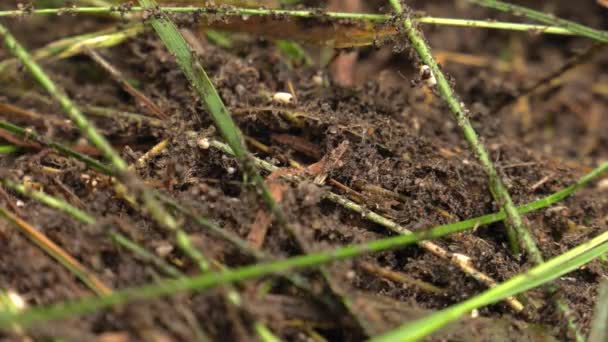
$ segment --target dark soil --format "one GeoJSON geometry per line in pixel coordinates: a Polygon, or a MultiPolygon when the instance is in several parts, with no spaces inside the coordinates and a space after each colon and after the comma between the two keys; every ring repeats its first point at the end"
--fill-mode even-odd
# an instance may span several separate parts
{"type": "MultiPolygon", "coordinates": [[[[338,86],[330,69],[316,66],[293,66],[270,40],[240,36],[233,48],[221,48],[202,38],[196,52],[244,134],[272,147],[265,152],[250,146],[257,156],[284,167],[290,158],[311,165],[345,141],[350,142],[339,166],[329,170],[329,176],[360,193],[351,199],[411,229],[419,230],[496,211],[483,170],[469,151],[460,130],[441,100],[420,84],[412,88],[409,81],[417,78],[416,62],[403,40],[378,48],[360,48],[354,70],[354,86],[338,86]],[[269,99],[275,91],[288,91],[291,82],[297,96],[297,104],[279,105],[269,99]],[[289,120],[285,111],[299,112],[298,120],[289,120]]],[[[456,88],[516,203],[523,204],[567,187],[608,156],[607,84],[608,51],[600,49],[553,85],[533,93],[526,103],[517,96],[592,45],[587,39],[488,30],[422,26],[430,43],[456,88]],[[446,52],[456,52],[477,58],[487,65],[459,63],[446,52]]],[[[264,203],[244,182],[236,161],[213,148],[201,149],[196,142],[206,136],[215,136],[211,121],[173,59],[153,31],[99,52],[169,116],[159,127],[90,116],[100,130],[131,164],[162,139],[170,139],[168,148],[136,171],[143,180],[232,232],[246,239],[264,203]]],[[[315,295],[297,290],[280,278],[270,277],[237,285],[245,304],[240,310],[227,302],[224,289],[179,295],[34,327],[26,334],[40,340],[54,337],[75,341],[196,340],[195,326],[217,340],[248,340],[254,338],[252,323],[260,320],[285,340],[361,340],[366,335],[342,307],[327,305],[315,295]]],[[[83,264],[113,290],[147,284],[165,276],[162,271],[115,244],[106,232],[116,230],[158,254],[190,276],[198,273],[197,267],[176,248],[162,252],[175,241],[149,218],[116,197],[106,177],[51,151],[30,148],[0,159],[0,167],[16,180],[37,182],[47,193],[63,198],[100,219],[98,226],[86,227],[63,214],[11,192],[2,204],[22,202],[19,214],[83,264]]],[[[415,246],[403,250],[370,255],[328,267],[333,290],[353,303],[358,320],[369,322],[369,333],[378,333],[478,294],[486,288],[445,261],[415,246]],[[426,286],[398,282],[376,272],[378,267],[397,272],[426,286]]],[[[4,221],[0,226],[0,287],[20,293],[31,307],[92,295],[90,289],[4,221]]],[[[313,251],[390,236],[389,231],[321,198],[322,190],[351,195],[342,189],[313,185],[312,180],[288,186],[282,201],[287,217],[313,251]]],[[[607,189],[596,182],[555,206],[526,215],[526,221],[546,259],[558,255],[605,230],[608,223],[607,189]]],[[[430,340],[571,340],[551,299],[538,289],[529,293],[542,307],[525,315],[515,313],[503,303],[482,308],[479,318],[466,318],[434,335],[430,340]]],[[[84,54],[64,60],[41,62],[53,79],[79,104],[146,113],[108,74],[84,54]]],[[[44,115],[44,122],[0,111],[2,119],[33,128],[48,138],[69,143],[95,155],[94,148],[87,148],[72,124],[58,125],[64,117],[60,107],[38,99],[44,93],[26,71],[15,69],[14,79],[0,84],[0,101],[44,115]]],[[[467,254],[477,267],[500,282],[533,266],[528,260],[511,257],[502,222],[435,241],[451,252],[467,254]]],[[[3,20],[29,50],[58,39],[115,25],[109,18],[66,15],[3,20]]],[[[560,295],[573,309],[579,325],[588,333],[599,282],[608,276],[608,264],[597,261],[556,281],[560,295]]],[[[178,218],[195,243],[207,256],[234,268],[255,261],[185,217],[178,218]]],[[[600,28],[608,28],[607,11],[592,1],[527,1],[529,5],[600,28]]],[[[456,1],[411,1],[412,7],[433,16],[514,20],[510,17],[456,1]]],[[[271,226],[262,248],[278,258],[298,254],[294,241],[276,225],[271,226]]],[[[183,28],[204,37],[188,17],[177,17],[183,28]]],[[[319,56],[319,46],[306,46],[313,57],[319,56]]],[[[313,271],[307,273],[317,284],[322,284],[313,271]]],[[[0,50],[0,59],[9,58],[8,50],[0,50]]],[[[7,340],[19,338],[6,331],[7,340]]]]}

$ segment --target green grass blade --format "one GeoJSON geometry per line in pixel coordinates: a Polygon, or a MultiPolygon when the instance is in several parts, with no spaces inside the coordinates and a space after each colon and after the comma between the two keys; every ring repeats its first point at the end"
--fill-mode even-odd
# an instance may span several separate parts
{"type": "Polygon", "coordinates": [[[20,149],[20,147],[19,146],[11,145],[0,145],[0,155],[2,155],[11,154],[19,151],[20,149]]]}
{"type": "MultiPolygon", "coordinates": [[[[127,178],[131,188],[137,188],[139,181],[136,176],[128,171],[127,164],[93,125],[63,91],[58,88],[32,57],[17,41],[4,26],[0,24],[0,36],[3,36],[7,47],[31,73],[41,86],[51,94],[61,105],[64,111],[76,125],[84,136],[109,160],[111,165],[115,170],[115,175],[127,178]]],[[[201,269],[205,270],[207,265],[202,254],[189,243],[187,237],[178,225],[176,220],[169,214],[158,200],[144,187],[141,193],[141,199],[150,216],[163,228],[173,232],[177,235],[178,246],[190,257],[195,260],[201,269]]]]}
{"type": "Polygon", "coordinates": [[[467,0],[481,6],[495,9],[501,11],[510,13],[514,15],[524,17],[541,22],[563,28],[575,34],[605,43],[608,43],[608,32],[594,29],[584,25],[571,21],[556,17],[553,15],[530,9],[526,7],[495,0],[467,0]]]}
{"type": "Polygon", "coordinates": [[[80,153],[62,144],[54,142],[48,140],[31,129],[26,129],[8,122],[0,120],[0,128],[6,131],[26,139],[34,140],[36,142],[44,146],[51,148],[64,155],[71,157],[84,163],[95,170],[108,175],[112,175],[112,168],[86,155],[80,153]]]}
{"type": "Polygon", "coordinates": [[[416,321],[412,322],[371,340],[375,342],[402,341],[415,341],[427,336],[442,327],[475,309],[497,302],[507,297],[516,295],[547,283],[572,271],[608,252],[608,231],[595,238],[572,249],[571,250],[533,268],[527,272],[514,277],[493,288],[486,291],[470,299],[416,321]]]}
{"type": "MultiPolygon", "coordinates": [[[[541,33],[563,35],[580,35],[560,26],[551,26],[481,20],[459,19],[453,18],[419,17],[416,21],[420,23],[437,25],[467,27],[472,27],[505,30],[526,31],[532,31],[541,33]]],[[[314,10],[289,10],[238,8],[223,9],[219,8],[215,8],[212,12],[207,12],[206,7],[194,6],[186,7],[162,7],[158,8],[163,12],[182,13],[197,13],[201,15],[210,14],[214,15],[237,16],[248,15],[271,16],[277,15],[298,18],[309,18],[318,16],[318,12],[314,10]]],[[[35,9],[26,15],[56,15],[60,13],[68,11],[72,14],[98,14],[111,13],[117,10],[113,7],[72,7],[68,9],[62,8],[47,8],[35,9]]],[[[355,13],[331,12],[324,12],[324,15],[332,19],[340,19],[359,20],[377,22],[385,22],[392,19],[392,16],[383,14],[355,13]]],[[[8,10],[6,11],[0,11],[0,17],[8,17],[24,15],[23,11],[17,10],[8,10]]],[[[144,7],[131,7],[130,12],[139,12],[144,11],[144,7]]]]}
{"type": "MultiPolygon", "coordinates": [[[[404,26],[407,38],[423,64],[429,67],[436,80],[435,87],[453,115],[472,151],[480,162],[488,179],[489,187],[496,202],[500,205],[507,215],[508,219],[506,223],[507,235],[512,251],[517,255],[519,250],[518,239],[526,246],[526,250],[535,261],[541,261],[542,257],[516,209],[512,200],[493,164],[485,147],[480,140],[468,117],[466,110],[455,94],[449,82],[432,55],[430,48],[410,17],[405,17],[404,26]]],[[[398,0],[390,0],[391,4],[398,13],[403,13],[403,7],[398,0]]]]}
{"type": "Polygon", "coordinates": [[[599,290],[597,302],[594,314],[594,318],[592,324],[590,333],[587,342],[603,342],[608,341],[608,280],[604,280],[599,290]]]}
{"type": "MultiPolygon", "coordinates": [[[[168,49],[175,57],[178,64],[205,105],[215,124],[223,137],[233,150],[238,160],[240,161],[245,159],[247,155],[240,132],[238,128],[232,119],[218,93],[202,66],[189,47],[187,43],[171,20],[163,16],[159,16],[150,18],[151,24],[161,39],[168,49]]],[[[153,8],[158,4],[153,0],[140,0],[143,8],[153,8]]]]}
{"type": "Polygon", "coordinates": [[[30,72],[43,88],[51,94],[58,101],[65,112],[87,138],[102,152],[105,157],[109,159],[112,165],[119,170],[126,169],[126,164],[102,135],[100,135],[93,124],[89,122],[81,112],[65,94],[62,90],[61,91],[32,58],[29,53],[25,50],[2,24],[0,24],[0,34],[4,39],[5,44],[8,50],[12,52],[30,72]]]}
{"type": "MultiPolygon", "coordinates": [[[[527,256],[536,264],[541,264],[544,260],[543,256],[534,239],[524,222],[503,182],[490,158],[489,154],[478,136],[469,119],[467,110],[464,104],[459,100],[446,77],[432,55],[431,51],[422,34],[415,25],[414,19],[407,16],[404,20],[405,33],[409,41],[422,63],[429,68],[436,81],[434,87],[449,108],[462,131],[465,139],[486,173],[490,190],[495,201],[506,215],[505,223],[507,236],[511,249],[515,255],[519,255],[519,245],[523,246],[527,256]]],[[[569,319],[571,310],[561,299],[557,298],[556,303],[559,310],[567,319],[569,328],[575,335],[577,340],[581,341],[583,337],[574,321],[569,319]]],[[[403,8],[399,0],[389,0],[391,4],[398,13],[403,13],[403,8]]],[[[549,288],[549,292],[554,292],[553,288],[549,288]]]]}
{"type": "MultiPolygon", "coordinates": [[[[225,106],[218,93],[202,66],[189,47],[187,43],[172,21],[164,16],[153,17],[149,20],[163,42],[174,56],[181,69],[205,105],[215,124],[222,136],[231,148],[244,171],[261,191],[263,198],[269,207],[275,214],[279,213],[277,205],[265,185],[262,178],[251,162],[240,132],[225,106]]],[[[143,8],[153,8],[157,3],[153,0],[139,0],[143,8]]]]}
{"type": "MultiPolygon", "coordinates": [[[[269,263],[263,263],[190,278],[182,278],[136,288],[123,289],[102,297],[81,299],[48,306],[29,309],[18,313],[0,313],[0,329],[15,324],[31,325],[33,323],[88,313],[104,308],[140,300],[155,298],[188,290],[204,290],[224,284],[280,273],[293,269],[318,266],[322,264],[366,254],[404,247],[426,238],[433,238],[432,234],[427,232],[382,239],[367,243],[344,247],[329,251],[300,256],[269,263]]],[[[448,319],[452,320],[476,307],[490,303],[531,288],[570,271],[607,251],[608,231],[594,239],[546,263],[540,265],[525,274],[516,277],[482,294],[479,300],[476,296],[473,305],[468,301],[449,309],[450,315],[448,319]]],[[[437,324],[434,317],[432,323],[437,324]]],[[[444,323],[443,318],[439,323],[444,323]]]]}
{"type": "Polygon", "coordinates": [[[258,336],[262,342],[279,342],[282,340],[275,335],[274,335],[272,331],[264,325],[259,323],[255,323],[257,324],[254,324],[254,329],[258,335],[258,336]]]}
{"type": "MultiPolygon", "coordinates": [[[[306,255],[269,263],[255,265],[232,270],[218,274],[209,274],[193,278],[182,279],[178,282],[170,282],[155,286],[117,291],[110,297],[105,297],[98,299],[86,299],[53,305],[48,307],[33,308],[23,313],[0,315],[0,327],[6,327],[15,324],[30,324],[35,322],[61,318],[95,311],[103,308],[128,302],[139,299],[154,298],[159,296],[168,295],[180,290],[201,290],[227,283],[278,273],[297,268],[311,267],[337,260],[354,257],[368,253],[384,251],[404,247],[426,239],[432,239],[467,230],[482,224],[487,224],[499,221],[505,218],[504,213],[500,212],[451,224],[439,226],[429,230],[406,235],[397,236],[357,245],[348,246],[331,251],[306,255]]],[[[581,178],[578,183],[555,194],[520,207],[522,213],[545,207],[562,199],[608,169],[608,161],[590,173],[581,178]]]]}

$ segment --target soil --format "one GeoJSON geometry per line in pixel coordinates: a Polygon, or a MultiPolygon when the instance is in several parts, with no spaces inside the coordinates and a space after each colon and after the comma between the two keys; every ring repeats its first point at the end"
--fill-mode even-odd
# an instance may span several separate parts
{"type": "MultiPolygon", "coordinates": [[[[327,175],[360,194],[351,199],[415,231],[497,211],[484,172],[467,147],[460,130],[441,100],[422,84],[410,86],[418,76],[417,62],[401,37],[381,46],[358,49],[350,76],[353,86],[338,85],[335,68],[293,64],[268,38],[239,36],[231,49],[211,44],[188,16],[176,16],[180,26],[199,38],[196,52],[244,134],[271,147],[266,152],[249,145],[255,155],[283,167],[292,159],[306,165],[316,162],[347,140],[348,148],[327,175]],[[289,92],[291,83],[298,101],[285,105],[271,100],[273,92],[289,92]]],[[[526,203],[565,188],[608,157],[607,117],[608,50],[600,48],[557,81],[522,100],[521,93],[560,68],[591,45],[587,39],[479,29],[422,26],[427,38],[469,112],[516,204],[526,203]]],[[[245,306],[237,309],[226,300],[225,289],[178,295],[33,327],[26,334],[36,339],[121,341],[140,340],[172,341],[197,339],[197,327],[215,340],[254,340],[253,322],[260,321],[285,340],[360,340],[478,294],[486,288],[450,264],[415,246],[401,250],[370,255],[327,266],[332,290],[353,303],[355,318],[342,307],[327,305],[315,295],[298,290],[281,278],[269,277],[237,285],[245,306]],[[377,270],[381,267],[411,280],[402,283],[377,270]],[[367,331],[356,322],[367,321],[367,331]]],[[[135,169],[142,180],[245,239],[257,222],[256,213],[265,211],[262,201],[246,184],[235,160],[213,148],[200,148],[199,139],[216,136],[211,120],[175,62],[153,31],[99,52],[168,116],[160,126],[91,116],[93,122],[131,164],[164,138],[170,142],[166,150],[135,169]]],[[[2,203],[18,203],[19,215],[68,252],[112,289],[145,285],[166,276],[161,270],[114,243],[107,231],[118,231],[164,258],[189,276],[199,273],[197,267],[174,246],[173,237],[115,195],[106,178],[78,162],[43,149],[28,148],[0,159],[0,168],[19,181],[27,179],[53,195],[66,200],[100,219],[98,225],[86,227],[65,215],[12,192],[2,203]]],[[[0,224],[0,287],[19,292],[31,307],[94,295],[80,281],[7,223],[0,224]]],[[[285,187],[282,202],[288,218],[310,250],[322,250],[389,236],[387,230],[320,197],[323,190],[352,195],[329,185],[319,187],[310,180],[285,187]]],[[[537,289],[529,294],[541,307],[526,314],[516,313],[502,302],[480,309],[479,318],[465,318],[433,335],[429,340],[450,341],[572,340],[549,295],[537,289]]],[[[524,216],[545,258],[551,258],[606,230],[608,222],[608,199],[605,183],[593,182],[559,204],[524,216]]],[[[147,110],[85,54],[41,64],[76,103],[147,114],[147,110]]],[[[53,140],[66,142],[97,156],[70,123],[65,124],[60,106],[39,99],[44,93],[23,69],[12,70],[14,79],[0,84],[0,101],[43,115],[39,120],[0,112],[3,119],[31,128],[53,140]]],[[[497,223],[435,241],[447,250],[468,255],[476,267],[501,282],[533,266],[530,260],[514,258],[507,247],[504,224],[497,223]]],[[[114,24],[112,18],[63,15],[2,20],[29,50],[58,39],[101,29],[114,24]]],[[[559,296],[573,308],[573,315],[586,334],[589,330],[599,283],[608,276],[608,264],[599,260],[556,281],[559,296]]],[[[233,268],[255,261],[185,217],[178,217],[183,227],[205,255],[233,268]]],[[[592,1],[528,1],[522,3],[600,28],[608,28],[608,11],[592,1]]],[[[410,1],[412,8],[434,16],[510,20],[514,18],[456,1],[410,1]]],[[[279,258],[300,253],[290,236],[273,223],[262,242],[263,250],[279,258]]],[[[316,60],[323,48],[306,44],[307,51],[316,60]]],[[[380,2],[369,2],[365,11],[379,10],[380,2]]],[[[303,272],[318,284],[323,283],[314,272],[303,272]]],[[[18,338],[13,331],[3,333],[7,340],[18,338]]],[[[0,59],[9,58],[9,51],[0,50],[0,59]]]]}

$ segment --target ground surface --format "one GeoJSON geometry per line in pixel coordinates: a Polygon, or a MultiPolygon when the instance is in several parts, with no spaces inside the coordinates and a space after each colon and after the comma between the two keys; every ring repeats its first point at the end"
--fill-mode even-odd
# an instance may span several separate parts
{"type": "MultiPolygon", "coordinates": [[[[496,211],[482,170],[468,149],[454,120],[438,98],[422,86],[411,87],[410,80],[418,77],[406,45],[360,49],[352,74],[353,87],[335,84],[336,73],[313,66],[292,67],[270,40],[242,39],[232,48],[221,48],[202,38],[197,53],[245,135],[272,147],[265,152],[250,144],[255,155],[284,167],[290,158],[310,165],[348,140],[347,150],[328,175],[360,194],[356,195],[330,186],[319,188],[310,181],[288,186],[281,201],[289,219],[312,251],[385,237],[391,233],[352,212],[320,198],[322,191],[335,191],[415,231],[496,211]],[[291,81],[298,103],[283,105],[272,102],[268,94],[288,90],[291,81]],[[285,111],[297,111],[299,117],[289,120],[285,111]]],[[[608,51],[600,50],[555,84],[514,103],[518,93],[556,70],[591,45],[588,40],[486,30],[422,26],[430,44],[456,87],[516,203],[523,204],[567,187],[608,156],[608,123],[606,119],[608,51]]],[[[197,143],[202,137],[214,135],[209,117],[154,31],[149,32],[100,53],[168,115],[160,127],[94,117],[95,123],[127,160],[132,163],[161,139],[170,139],[167,149],[136,170],[144,180],[245,239],[265,206],[244,184],[236,161],[213,148],[201,149],[197,143]]],[[[238,310],[226,302],[222,289],[136,304],[38,327],[28,332],[33,337],[59,336],[69,341],[103,337],[109,341],[136,340],[193,340],[196,324],[214,339],[249,340],[254,319],[266,323],[276,334],[289,340],[321,339],[358,340],[364,336],[351,317],[338,307],[330,308],[278,278],[267,278],[238,285],[246,307],[238,310]]],[[[48,151],[32,149],[0,159],[0,167],[20,181],[27,177],[51,194],[63,198],[103,220],[89,228],[58,212],[10,192],[9,202],[23,201],[20,214],[114,289],[151,283],[163,273],[112,242],[106,231],[117,230],[179,267],[185,273],[195,275],[198,269],[173,246],[173,238],[115,196],[106,179],[78,163],[48,151]]],[[[354,302],[358,319],[368,321],[374,334],[477,294],[485,288],[447,262],[413,246],[402,251],[381,253],[329,266],[333,290],[354,302]],[[401,283],[378,268],[398,273],[409,280],[401,283]]],[[[32,306],[91,295],[90,291],[66,270],[4,222],[0,226],[0,286],[18,291],[32,306]]],[[[554,207],[526,215],[526,221],[546,259],[555,256],[605,230],[608,222],[607,189],[595,182],[554,207]]],[[[565,339],[563,323],[541,291],[530,293],[542,306],[528,315],[516,314],[503,303],[481,309],[482,318],[465,320],[436,335],[432,339],[475,340],[565,339]]],[[[147,113],[85,54],[59,61],[41,63],[51,76],[79,104],[147,113]]],[[[531,266],[528,261],[513,259],[507,247],[502,222],[436,241],[449,251],[469,255],[479,269],[501,282],[531,266]]],[[[19,125],[33,127],[49,138],[75,144],[87,151],[73,126],[64,122],[59,106],[41,101],[36,94],[45,94],[24,71],[15,70],[17,79],[0,84],[0,100],[43,115],[43,121],[1,112],[2,117],[19,125]]],[[[112,19],[66,16],[4,20],[27,48],[34,49],[57,39],[114,25],[112,19]]],[[[597,261],[557,281],[560,295],[570,304],[580,325],[588,330],[598,283],[608,275],[608,266],[597,261]]],[[[180,218],[182,225],[205,254],[231,267],[254,262],[236,248],[216,238],[188,219],[180,218]]],[[[555,13],[597,27],[608,27],[606,12],[593,2],[546,1],[555,13]]],[[[413,1],[412,7],[433,16],[512,19],[505,15],[443,1],[413,1]]],[[[276,256],[295,255],[298,251],[289,237],[273,224],[263,242],[263,249],[276,256]]],[[[201,33],[183,17],[178,20],[196,36],[201,33]]],[[[312,57],[319,56],[319,47],[309,46],[312,57]]],[[[8,58],[8,52],[0,49],[0,58],[8,58]]]]}

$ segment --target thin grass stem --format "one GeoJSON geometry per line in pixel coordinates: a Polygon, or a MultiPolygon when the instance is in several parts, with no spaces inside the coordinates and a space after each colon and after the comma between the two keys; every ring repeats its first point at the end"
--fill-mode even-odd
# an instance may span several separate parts
{"type": "MultiPolygon", "coordinates": [[[[203,103],[221,135],[231,148],[245,175],[255,186],[265,203],[281,226],[287,231],[296,242],[300,250],[307,252],[307,245],[288,222],[280,206],[275,200],[258,171],[251,161],[251,157],[246,148],[242,134],[229,113],[212,82],[211,82],[198,58],[193,54],[188,44],[171,19],[161,14],[150,16],[150,23],[170,52],[174,55],[179,66],[203,103]]],[[[328,273],[320,268],[320,272],[332,294],[365,331],[366,325],[354,311],[348,299],[334,291],[328,273]]],[[[156,0],[138,0],[142,7],[153,10],[156,6],[156,0]]]]}
{"type": "Polygon", "coordinates": [[[465,301],[442,310],[421,319],[406,324],[381,336],[372,339],[373,342],[404,341],[415,341],[423,338],[449,323],[476,309],[496,302],[507,296],[512,296],[545,284],[575,270],[608,252],[608,232],[604,232],[598,236],[562,254],[536,266],[528,271],[512,278],[495,287],[465,301]]]}
{"type": "Polygon", "coordinates": [[[604,279],[600,287],[598,294],[595,308],[593,321],[591,327],[591,331],[588,337],[587,342],[604,342],[608,340],[608,279],[604,279]]]}
{"type": "MultiPolygon", "coordinates": [[[[34,323],[89,313],[105,308],[141,300],[156,298],[189,290],[203,290],[226,284],[273,274],[280,274],[293,269],[307,268],[375,252],[385,251],[404,247],[425,239],[436,238],[439,231],[434,229],[427,231],[378,240],[366,243],[348,246],[328,251],[299,256],[268,263],[262,263],[189,278],[183,278],[165,281],[161,283],[116,291],[109,295],[96,298],[88,298],[65,302],[44,307],[34,308],[15,313],[0,313],[0,327],[7,327],[15,324],[30,325],[34,323]]],[[[422,337],[474,308],[490,304],[502,299],[541,285],[571,271],[600,256],[608,251],[608,231],[597,237],[562,254],[475,297],[458,305],[446,309],[441,320],[436,321],[437,316],[433,315],[416,323],[420,330],[412,337],[422,337]]],[[[390,333],[390,337],[399,336],[404,340],[402,331],[390,333]]]]}
{"type": "MultiPolygon", "coordinates": [[[[519,246],[522,245],[528,257],[536,264],[544,263],[544,258],[533,237],[524,223],[519,213],[490,158],[489,154],[474,129],[468,117],[468,112],[464,104],[457,97],[449,82],[432,55],[431,51],[422,34],[417,28],[413,20],[408,15],[404,20],[404,26],[408,40],[422,62],[429,68],[436,81],[435,87],[452,113],[463,132],[465,139],[481,164],[488,178],[490,190],[497,204],[501,206],[507,217],[505,224],[509,243],[514,254],[519,255],[519,246]]],[[[557,306],[564,316],[570,329],[579,341],[583,339],[579,329],[571,318],[570,309],[561,299],[556,299],[557,306]]],[[[395,10],[399,13],[403,13],[403,8],[398,0],[389,0],[395,10]]],[[[549,292],[555,292],[551,288],[549,292]]]]}
{"type": "MultiPolygon", "coordinates": [[[[519,215],[490,158],[486,149],[480,140],[468,117],[464,104],[458,99],[446,77],[433,57],[431,52],[422,35],[415,26],[413,19],[407,16],[404,20],[404,26],[409,41],[423,64],[429,67],[436,81],[436,88],[452,113],[463,132],[465,139],[484,169],[489,181],[489,187],[496,202],[500,205],[507,215],[507,235],[511,249],[517,255],[519,251],[518,237],[522,241],[533,258],[541,260],[539,252],[531,236],[527,232],[519,215]]],[[[390,0],[391,4],[398,13],[403,13],[403,8],[398,0],[390,0]]]]}
{"type": "Polygon", "coordinates": [[[114,150],[104,137],[99,134],[94,125],[90,123],[80,111],[64,93],[55,84],[32,58],[30,54],[21,46],[4,25],[0,24],[0,34],[4,39],[5,44],[8,50],[16,56],[20,61],[30,72],[45,90],[49,92],[60,104],[69,117],[89,140],[98,148],[117,170],[122,170],[126,169],[126,163],[122,159],[114,150]]]}
{"type": "Polygon", "coordinates": [[[468,1],[484,7],[492,8],[494,9],[530,19],[559,27],[569,31],[577,35],[586,37],[604,43],[608,43],[608,32],[591,28],[587,26],[571,21],[560,18],[553,15],[538,11],[522,6],[512,4],[496,0],[468,0],[468,1]]]}
{"type": "Polygon", "coordinates": [[[149,215],[163,228],[176,234],[178,246],[203,269],[206,265],[202,254],[189,243],[187,236],[178,225],[176,221],[165,209],[162,205],[141,183],[133,173],[129,172],[127,164],[113,148],[105,138],[99,133],[95,127],[82,113],[63,91],[59,89],[27,51],[21,45],[4,26],[0,24],[0,34],[3,38],[8,49],[30,72],[34,77],[60,104],[70,119],[74,122],[81,132],[109,161],[117,176],[123,179],[130,189],[136,193],[141,193],[141,199],[149,215]]]}
{"type": "Polygon", "coordinates": [[[65,145],[51,141],[35,132],[33,129],[23,128],[6,121],[0,119],[0,129],[1,129],[16,135],[22,138],[32,140],[44,146],[51,148],[60,153],[73,158],[84,163],[92,169],[107,175],[112,175],[113,173],[112,168],[95,159],[76,151],[65,145]]]}
{"type": "MultiPolygon", "coordinates": [[[[93,225],[98,222],[94,217],[85,212],[58,198],[52,196],[40,191],[30,188],[6,178],[0,180],[1,183],[8,188],[22,195],[33,199],[47,206],[61,211],[78,221],[88,225],[93,225]]],[[[143,259],[151,262],[157,266],[167,274],[173,276],[183,276],[180,271],[175,268],[137,244],[129,239],[125,236],[119,233],[109,232],[111,238],[116,242],[122,246],[138,255],[143,259]]]]}
{"type": "MultiPolygon", "coordinates": [[[[583,35],[560,26],[553,26],[481,20],[446,18],[425,16],[415,19],[419,23],[443,26],[447,26],[481,28],[503,30],[526,31],[538,33],[561,35],[583,35]]],[[[210,10],[202,6],[179,7],[162,6],[158,10],[168,13],[196,13],[200,15],[213,15],[236,16],[248,15],[305,18],[316,18],[320,15],[318,10],[287,10],[242,8],[216,9],[210,10]]],[[[58,8],[38,9],[25,13],[20,10],[14,10],[0,11],[0,17],[11,17],[27,15],[55,15],[67,12],[71,14],[100,14],[118,12],[118,7],[74,7],[72,8],[58,8]]],[[[331,19],[339,19],[360,20],[376,22],[385,22],[392,19],[392,15],[365,13],[352,13],[324,11],[322,15],[331,19]]],[[[145,7],[131,7],[130,12],[144,12],[145,7]]]]}

